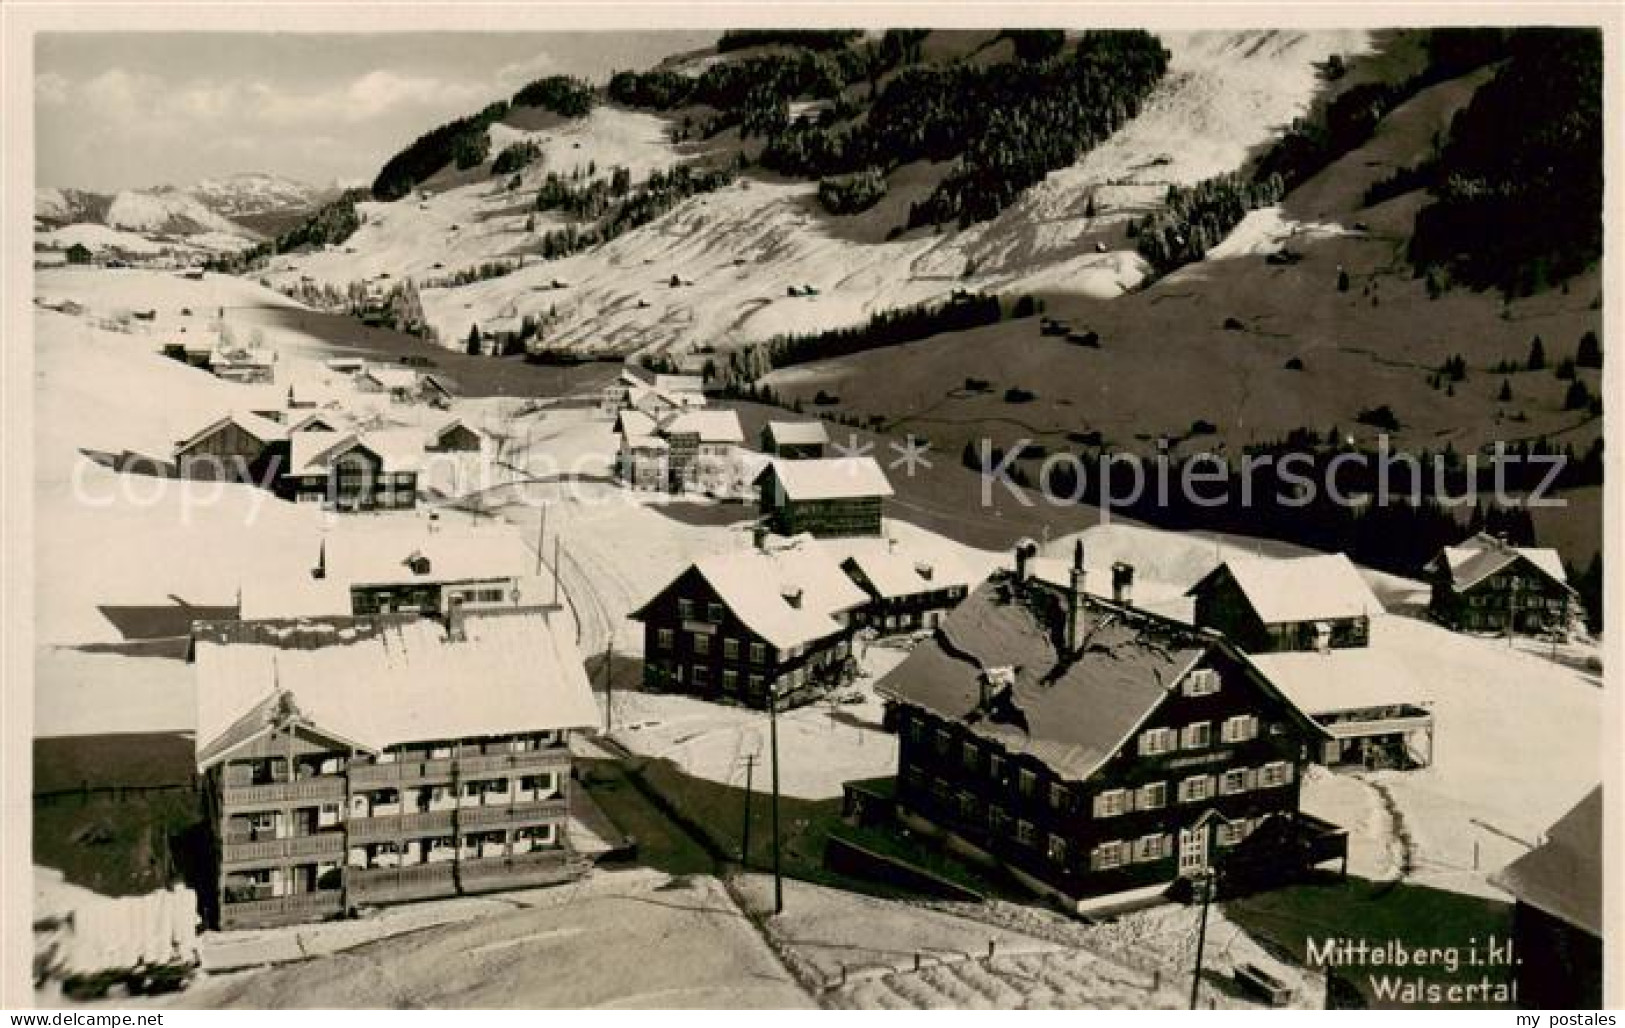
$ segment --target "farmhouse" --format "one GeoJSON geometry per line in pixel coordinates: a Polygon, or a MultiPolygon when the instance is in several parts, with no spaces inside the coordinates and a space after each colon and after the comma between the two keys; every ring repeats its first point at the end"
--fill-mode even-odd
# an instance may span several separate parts
{"type": "Polygon", "coordinates": [[[299,432],[337,432],[344,423],[344,419],[332,412],[311,411],[298,418],[287,427],[289,435],[299,432]]]}
{"type": "Polygon", "coordinates": [[[787,536],[809,533],[819,537],[877,536],[881,533],[882,499],[894,493],[878,462],[869,457],[807,460],[773,460],[753,481],[758,491],[760,511],[765,524],[777,534],[787,536]]]}
{"type": "Polygon", "coordinates": [[[783,459],[822,459],[829,441],[825,425],[820,421],[791,422],[781,421],[770,421],[763,427],[760,438],[760,448],[763,453],[783,459]]]}
{"type": "MultiPolygon", "coordinates": [[[[1075,583],[1063,592],[1032,579],[1024,551],[1018,551],[1014,573],[1002,572],[978,587],[936,632],[876,686],[892,703],[901,738],[894,807],[903,824],[1006,868],[1031,887],[1074,910],[1101,909],[1159,895],[1174,881],[1216,870],[1223,884],[1279,880],[1323,861],[1346,858],[1346,832],[1299,811],[1300,774],[1322,732],[1223,637],[1087,595],[1080,551],[1074,565],[1075,583]]],[[[848,805],[861,801],[862,782],[848,785],[848,805]]]]}
{"type": "Polygon", "coordinates": [[[1195,601],[1195,624],[1218,630],[1249,653],[1316,651],[1368,645],[1371,615],[1383,609],[1345,555],[1337,554],[1277,560],[1266,559],[1234,560],[1222,564],[1186,591],[1195,601]]]}
{"type": "Polygon", "coordinates": [[[1551,827],[1544,842],[1492,877],[1491,882],[1516,897],[1513,916],[1513,951],[1519,959],[1515,969],[1519,1004],[1528,1009],[1596,1009],[1602,1005],[1603,951],[1603,817],[1602,786],[1597,787],[1551,827]]]}
{"type": "Polygon", "coordinates": [[[422,451],[393,431],[363,436],[353,433],[336,433],[316,430],[293,433],[290,438],[288,466],[278,485],[284,499],[322,504],[328,509],[347,512],[412,509],[416,504],[418,468],[422,451]]]}
{"type": "Polygon", "coordinates": [[[465,611],[534,604],[547,598],[545,583],[533,576],[538,564],[531,550],[512,528],[453,528],[430,522],[427,528],[339,528],[325,534],[310,565],[293,568],[284,576],[243,582],[240,616],[246,619],[408,613],[445,618],[457,607],[465,611]]]}
{"type": "Polygon", "coordinates": [[[222,345],[215,349],[210,358],[210,369],[220,379],[246,384],[261,384],[274,382],[275,372],[275,353],[262,349],[222,345]]]}
{"type": "Polygon", "coordinates": [[[1486,533],[1479,533],[1458,545],[1444,548],[1426,567],[1427,579],[1432,587],[1430,612],[1442,623],[1459,630],[1535,634],[1567,631],[1572,623],[1584,616],[1575,591],[1568,583],[1560,555],[1551,548],[1517,547],[1486,533]]]}
{"type": "Polygon", "coordinates": [[[260,482],[269,464],[285,446],[286,433],[282,426],[253,414],[228,414],[204,426],[187,439],[176,442],[174,452],[174,466],[179,477],[187,479],[252,483],[260,482]]]}
{"type": "Polygon", "coordinates": [[[382,365],[368,365],[365,369],[355,374],[354,381],[357,389],[363,392],[388,395],[397,402],[425,401],[440,406],[448,405],[454,395],[450,387],[435,374],[422,374],[411,368],[382,365]]]}
{"type": "Polygon", "coordinates": [[[212,363],[214,352],[214,345],[202,343],[169,343],[164,345],[162,353],[166,356],[203,371],[212,372],[213,368],[212,363]]]}
{"type": "Polygon", "coordinates": [[[851,614],[867,601],[864,593],[821,548],[793,544],[779,549],[761,549],[705,558],[688,567],[631,616],[645,626],[645,685],[655,690],[681,692],[765,708],[774,693],[781,708],[797,705],[847,681],[852,674],[850,641],[854,628],[851,614]]]}
{"type": "Polygon", "coordinates": [[[670,444],[658,434],[659,426],[654,418],[635,410],[628,409],[618,412],[613,431],[620,437],[616,463],[616,475],[625,483],[635,489],[665,490],[670,482],[669,461],[670,444]]]}
{"type": "Polygon", "coordinates": [[[572,879],[585,869],[569,843],[570,733],[596,724],[597,716],[570,622],[556,607],[461,613],[446,624],[406,615],[295,620],[197,622],[191,645],[199,705],[196,752],[217,877],[205,917],[222,929],[261,927],[334,917],[358,906],[542,885],[572,879]]]}

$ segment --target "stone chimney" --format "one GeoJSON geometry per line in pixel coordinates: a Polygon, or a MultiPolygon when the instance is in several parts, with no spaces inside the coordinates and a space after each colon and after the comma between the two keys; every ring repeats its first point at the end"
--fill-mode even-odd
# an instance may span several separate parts
{"type": "Polygon", "coordinates": [[[1030,562],[1036,556],[1038,549],[1036,543],[1029,539],[1022,539],[1016,544],[1014,552],[1015,562],[1015,581],[1019,584],[1026,584],[1031,574],[1030,562]]]}
{"type": "Polygon", "coordinates": [[[1069,575],[1069,584],[1066,597],[1067,611],[1065,642],[1067,653],[1075,653],[1081,648],[1085,619],[1083,607],[1086,590],[1086,574],[1084,566],[1084,548],[1080,538],[1075,545],[1073,560],[1069,575]]]}
{"type": "Polygon", "coordinates": [[[446,611],[447,636],[449,641],[456,642],[466,641],[464,602],[462,595],[452,596],[446,611]]]}
{"type": "Polygon", "coordinates": [[[327,571],[325,557],[325,539],[323,539],[320,544],[318,559],[316,566],[312,570],[312,576],[314,579],[321,580],[325,579],[327,571]]]}
{"type": "Polygon", "coordinates": [[[754,548],[759,551],[765,551],[769,530],[765,524],[758,522],[752,526],[752,536],[754,548]]]}
{"type": "Polygon", "coordinates": [[[1115,562],[1112,567],[1112,593],[1114,603],[1124,606],[1132,606],[1135,570],[1133,565],[1125,562],[1115,562]]]}

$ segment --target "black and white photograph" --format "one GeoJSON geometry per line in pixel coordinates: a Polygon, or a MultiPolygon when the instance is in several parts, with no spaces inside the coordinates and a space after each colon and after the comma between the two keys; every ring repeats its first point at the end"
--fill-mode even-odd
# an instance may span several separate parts
{"type": "Polygon", "coordinates": [[[310,6],[16,4],[5,17],[5,483],[3,1008],[144,1017],[243,1010],[1281,1010],[1592,1011],[1517,1025],[1608,1025],[1622,999],[1618,632],[1605,590],[1621,525],[1604,430],[1620,394],[1615,243],[1620,7],[997,5],[310,6]]]}

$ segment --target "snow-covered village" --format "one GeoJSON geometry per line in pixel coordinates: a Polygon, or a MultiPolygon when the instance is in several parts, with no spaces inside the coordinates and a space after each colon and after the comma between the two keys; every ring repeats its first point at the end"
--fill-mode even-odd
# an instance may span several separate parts
{"type": "Polygon", "coordinates": [[[1603,1005],[1604,750],[1615,712],[1604,683],[1601,187],[1601,32],[1505,29],[603,31],[609,42],[516,31],[474,61],[447,37],[328,43],[243,34],[190,72],[175,57],[217,45],[183,33],[38,36],[32,338],[32,971],[24,1006],[97,1009],[362,1008],[1056,1009],[1595,1008],[1603,1005]],[[130,107],[204,135],[215,88],[286,162],[232,176],[211,149],[127,154],[149,179],[67,141],[130,107]],[[283,141],[329,87],[348,165],[283,141]],[[1541,131],[1539,109],[1571,111],[1563,133],[1541,131]],[[1397,488],[1382,459],[1416,468],[1397,488]]]}

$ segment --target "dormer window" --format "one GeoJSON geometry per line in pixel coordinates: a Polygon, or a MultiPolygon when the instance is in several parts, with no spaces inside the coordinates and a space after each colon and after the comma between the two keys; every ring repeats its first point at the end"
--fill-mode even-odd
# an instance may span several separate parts
{"type": "Polygon", "coordinates": [[[1186,696],[1196,697],[1214,694],[1219,691],[1219,681],[1217,673],[1213,669],[1203,668],[1192,671],[1186,678],[1184,684],[1184,692],[1186,696]]]}
{"type": "Polygon", "coordinates": [[[431,561],[420,552],[415,552],[406,559],[405,563],[413,575],[421,576],[429,574],[431,570],[431,561]]]}

